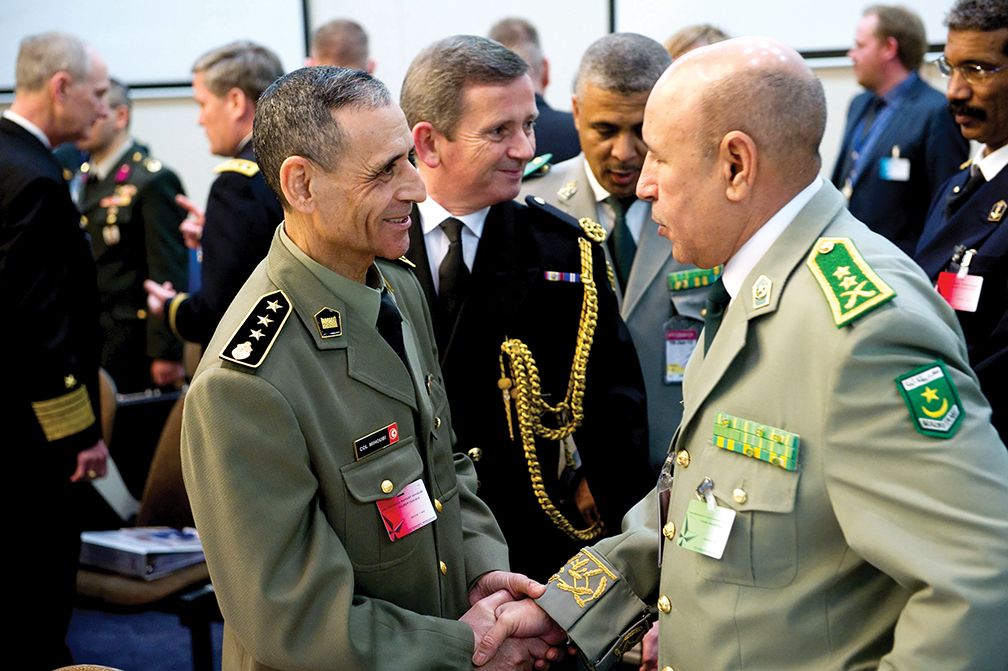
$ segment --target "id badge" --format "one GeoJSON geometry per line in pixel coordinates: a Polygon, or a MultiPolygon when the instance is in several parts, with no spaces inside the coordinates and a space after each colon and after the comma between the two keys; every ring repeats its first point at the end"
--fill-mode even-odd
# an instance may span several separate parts
{"type": "Polygon", "coordinates": [[[721,559],[736,515],[736,510],[722,507],[696,499],[691,498],[677,543],[679,547],[717,559],[721,559]]]}
{"type": "Polygon", "coordinates": [[[910,174],[911,164],[909,159],[900,157],[882,158],[879,163],[879,174],[882,179],[888,181],[907,182],[910,178],[910,174]]]}
{"type": "Polygon", "coordinates": [[[376,503],[386,530],[393,542],[436,520],[437,516],[422,478],[404,487],[398,495],[387,499],[379,500],[376,503]]]}
{"type": "Polygon", "coordinates": [[[937,285],[937,289],[940,295],[957,311],[970,312],[976,312],[983,282],[983,276],[965,274],[961,276],[956,273],[944,271],[939,274],[937,285]]]}
{"type": "Polygon", "coordinates": [[[701,325],[698,321],[683,316],[674,316],[663,325],[663,332],[665,343],[665,367],[664,384],[669,385],[682,383],[686,365],[697,344],[701,325]]]}

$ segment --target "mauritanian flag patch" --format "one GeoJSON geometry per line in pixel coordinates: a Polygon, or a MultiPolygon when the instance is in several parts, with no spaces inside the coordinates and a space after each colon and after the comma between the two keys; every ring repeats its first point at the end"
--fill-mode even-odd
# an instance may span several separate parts
{"type": "Polygon", "coordinates": [[[915,428],[924,435],[942,438],[950,438],[954,434],[960,425],[965,414],[956,388],[943,361],[936,361],[896,378],[895,382],[909,410],[915,428]]]}

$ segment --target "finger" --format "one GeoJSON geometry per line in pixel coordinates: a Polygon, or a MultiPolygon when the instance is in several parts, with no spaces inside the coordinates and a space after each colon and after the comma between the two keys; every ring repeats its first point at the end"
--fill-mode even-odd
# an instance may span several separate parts
{"type": "MultiPolygon", "coordinates": [[[[497,652],[502,644],[514,633],[514,629],[517,623],[511,621],[507,619],[502,620],[498,619],[484,635],[478,644],[474,653],[472,660],[475,666],[481,666],[494,656],[497,652]]],[[[486,597],[489,599],[494,597],[486,597]]]]}
{"type": "Polygon", "coordinates": [[[196,215],[201,216],[202,212],[200,207],[193,201],[187,197],[181,194],[177,194],[175,197],[175,202],[189,212],[196,215]]]}

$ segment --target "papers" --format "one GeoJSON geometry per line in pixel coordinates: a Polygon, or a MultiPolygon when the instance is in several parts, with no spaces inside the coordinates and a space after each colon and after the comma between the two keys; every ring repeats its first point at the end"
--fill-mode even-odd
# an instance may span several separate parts
{"type": "Polygon", "coordinates": [[[82,565],[97,567],[125,575],[146,580],[153,580],[205,560],[200,541],[196,529],[189,527],[180,530],[169,527],[140,527],[106,531],[81,532],[80,561],[82,565]]]}

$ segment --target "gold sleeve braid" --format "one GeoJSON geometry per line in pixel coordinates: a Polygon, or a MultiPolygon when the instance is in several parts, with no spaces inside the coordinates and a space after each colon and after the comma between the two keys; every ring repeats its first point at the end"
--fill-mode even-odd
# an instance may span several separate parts
{"type": "MultiPolygon", "coordinates": [[[[541,507],[554,524],[572,538],[583,541],[592,540],[605,532],[601,520],[587,529],[576,529],[554,505],[544,487],[541,467],[537,458],[535,440],[537,436],[549,440],[563,441],[579,428],[584,418],[583,401],[585,386],[585,373],[597,321],[598,309],[597,289],[594,281],[591,243],[584,238],[578,238],[584,291],[574,357],[566,395],[556,406],[550,406],[543,398],[537,365],[528,347],[518,339],[509,339],[502,342],[500,356],[501,378],[498,385],[502,392],[508,423],[511,429],[511,400],[514,400],[521,441],[528,465],[533,491],[541,507]],[[544,425],[542,419],[547,413],[555,418],[558,427],[552,429],[544,425]]],[[[590,219],[582,219],[580,223],[587,236],[597,243],[605,239],[605,230],[590,219]]],[[[564,444],[565,455],[569,466],[573,462],[569,451],[564,444]]]]}

